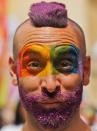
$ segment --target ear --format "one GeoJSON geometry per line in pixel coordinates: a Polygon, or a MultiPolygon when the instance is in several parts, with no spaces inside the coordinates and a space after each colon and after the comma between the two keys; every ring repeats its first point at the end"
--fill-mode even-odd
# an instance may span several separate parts
{"type": "Polygon", "coordinates": [[[12,78],[12,83],[15,85],[17,85],[17,81],[16,72],[16,68],[14,60],[10,57],[9,58],[9,66],[10,74],[12,78]]]}
{"type": "Polygon", "coordinates": [[[83,85],[88,85],[90,77],[91,65],[91,61],[90,56],[86,56],[86,57],[83,64],[83,85]]]}

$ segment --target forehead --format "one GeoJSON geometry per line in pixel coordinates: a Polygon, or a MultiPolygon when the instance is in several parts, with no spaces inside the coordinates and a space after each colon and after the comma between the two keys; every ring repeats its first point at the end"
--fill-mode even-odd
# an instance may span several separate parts
{"type": "Polygon", "coordinates": [[[35,44],[50,45],[48,46],[57,45],[64,44],[68,43],[73,44],[79,48],[81,49],[82,41],[82,39],[80,33],[78,34],[74,28],[71,24],[68,24],[68,26],[64,28],[60,28],[46,27],[33,27],[30,21],[28,21],[25,23],[17,30],[15,38],[15,43],[17,44],[18,52],[26,45],[30,43],[35,44]]]}

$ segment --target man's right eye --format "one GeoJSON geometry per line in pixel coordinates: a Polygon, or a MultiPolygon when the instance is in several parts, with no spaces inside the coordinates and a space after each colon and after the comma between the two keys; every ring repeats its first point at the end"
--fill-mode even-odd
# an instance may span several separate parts
{"type": "Polygon", "coordinates": [[[26,65],[32,68],[37,68],[41,67],[41,65],[39,61],[32,61],[30,62],[26,65]]]}
{"type": "Polygon", "coordinates": [[[28,71],[34,73],[32,72],[36,73],[35,72],[37,73],[41,71],[42,69],[42,63],[40,61],[36,60],[33,60],[29,62],[28,63],[26,67],[28,71]]]}

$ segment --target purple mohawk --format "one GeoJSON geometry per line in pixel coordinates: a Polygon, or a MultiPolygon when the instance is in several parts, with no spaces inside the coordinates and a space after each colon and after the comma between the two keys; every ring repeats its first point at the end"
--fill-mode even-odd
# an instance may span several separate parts
{"type": "Polygon", "coordinates": [[[41,3],[36,3],[31,6],[30,11],[28,15],[29,15],[30,19],[34,26],[39,27],[45,27],[43,26],[50,27],[56,27],[60,28],[68,26],[67,25],[67,11],[64,4],[59,3],[55,2],[39,2],[41,3]]]}

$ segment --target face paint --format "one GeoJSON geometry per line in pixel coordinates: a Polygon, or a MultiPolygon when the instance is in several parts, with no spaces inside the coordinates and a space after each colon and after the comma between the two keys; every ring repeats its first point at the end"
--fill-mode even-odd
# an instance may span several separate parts
{"type": "Polygon", "coordinates": [[[64,45],[66,46],[62,45],[61,46],[53,47],[52,54],[51,52],[53,65],[57,71],[64,74],[71,73],[78,73],[78,64],[79,58],[78,60],[79,53],[79,49],[72,45],[64,45]]]}
{"type": "Polygon", "coordinates": [[[30,45],[25,46],[20,53],[18,61],[22,63],[19,63],[20,66],[19,71],[20,72],[19,75],[21,77],[25,77],[30,75],[47,76],[47,75],[52,74],[54,75],[60,73],[66,74],[69,73],[78,73],[79,69],[79,62],[78,64],[79,58],[79,49],[73,45],[69,44],[62,45],[56,46],[52,46],[50,47],[46,45],[40,45],[28,44],[30,45]]]}
{"type": "Polygon", "coordinates": [[[44,128],[49,128],[54,129],[62,127],[66,128],[68,127],[70,122],[73,118],[76,112],[79,108],[80,103],[82,98],[82,85],[80,85],[80,88],[77,88],[73,91],[66,91],[61,94],[62,93],[55,95],[57,96],[53,99],[56,100],[58,102],[60,102],[59,106],[58,106],[54,108],[46,108],[40,104],[44,101],[48,101],[50,98],[46,97],[48,96],[42,95],[31,95],[27,94],[27,92],[22,89],[24,88],[20,87],[19,89],[20,93],[20,95],[22,102],[26,109],[29,113],[30,119],[35,118],[37,122],[38,123],[44,128]]]}
{"type": "MultiPolygon", "coordinates": [[[[82,97],[82,83],[77,84],[73,90],[67,90],[66,88],[64,92],[58,91],[51,97],[51,95],[45,95],[42,91],[40,94],[36,94],[32,91],[28,91],[27,87],[25,88],[24,89],[25,81],[23,84],[20,80],[19,83],[19,91],[22,102],[29,114],[31,121],[32,121],[33,117],[36,121],[38,123],[44,128],[56,129],[62,127],[67,127],[73,118],[79,107],[82,97]],[[51,101],[53,100],[59,102],[58,106],[53,107],[49,107],[47,108],[41,104],[42,102],[46,101],[51,101]]],[[[22,49],[19,56],[18,61],[21,62],[20,68],[20,77],[32,76],[46,76],[50,74],[54,75],[59,73],[66,74],[79,73],[79,57],[80,53],[78,48],[73,45],[69,44],[54,46],[41,45],[33,44],[29,44],[22,49]]],[[[65,84],[63,84],[65,89],[65,84]]],[[[73,86],[74,88],[74,85],[70,85],[73,86]]],[[[61,80],[63,83],[62,79],[61,80]]]]}
{"type": "MultiPolygon", "coordinates": [[[[20,67],[19,68],[19,75],[20,77],[24,77],[32,75],[32,76],[35,75],[39,74],[41,72],[45,69],[47,64],[47,60],[48,60],[50,56],[49,55],[49,48],[47,46],[35,45],[30,44],[25,46],[24,47],[20,53],[19,56],[18,60],[19,62],[20,67]]],[[[41,73],[42,74],[45,72],[41,73]]]]}

